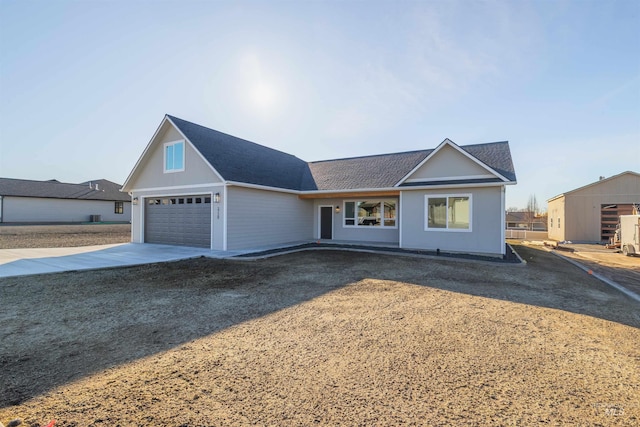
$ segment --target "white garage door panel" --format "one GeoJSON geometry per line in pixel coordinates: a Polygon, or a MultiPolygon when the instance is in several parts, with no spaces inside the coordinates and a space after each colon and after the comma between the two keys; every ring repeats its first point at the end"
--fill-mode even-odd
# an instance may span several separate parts
{"type": "Polygon", "coordinates": [[[194,196],[181,196],[147,199],[145,205],[145,242],[175,245],[201,247],[209,248],[211,233],[211,200],[209,195],[196,195],[194,196]]]}

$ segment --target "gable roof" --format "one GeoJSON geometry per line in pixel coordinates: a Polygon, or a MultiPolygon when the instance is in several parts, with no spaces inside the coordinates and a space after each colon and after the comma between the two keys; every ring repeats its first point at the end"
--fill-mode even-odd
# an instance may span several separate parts
{"type": "MultiPolygon", "coordinates": [[[[167,114],[164,119],[174,125],[178,130],[221,177],[225,181],[298,191],[324,191],[391,188],[400,184],[408,186],[435,184],[435,182],[402,184],[401,180],[435,151],[432,149],[320,161],[306,162],[292,155],[214,130],[167,114]]],[[[474,161],[497,173],[496,178],[488,180],[440,182],[436,184],[453,184],[496,182],[506,182],[498,176],[504,177],[508,183],[514,183],[516,179],[508,143],[505,141],[492,143],[463,146],[452,145],[467,153],[474,161]]],[[[141,162],[141,158],[124,185],[128,186],[135,170],[141,162]]],[[[153,143],[155,136],[149,144],[153,143]]]]}
{"type": "MultiPolygon", "coordinates": [[[[319,190],[340,190],[370,188],[389,188],[396,185],[429,157],[436,149],[424,150],[323,161],[308,163],[319,190]]],[[[507,141],[500,142],[462,146],[457,146],[472,156],[511,181],[515,182],[516,178],[507,141]]],[[[465,181],[437,181],[432,184],[442,184],[473,183],[465,181]]],[[[501,182],[499,178],[489,179],[474,180],[474,183],[501,182]]],[[[428,185],[427,181],[422,183],[403,183],[399,186],[409,186],[428,185]]]]}
{"type": "Polygon", "coordinates": [[[192,123],[167,114],[168,118],[225,180],[271,187],[295,190],[316,190],[315,186],[306,162],[292,155],[192,123]]]}
{"type": "Polygon", "coordinates": [[[584,189],[592,186],[596,186],[601,184],[621,177],[625,175],[632,175],[640,178],[640,173],[635,172],[631,171],[626,171],[619,174],[606,178],[600,180],[583,186],[557,195],[547,200],[549,202],[564,196],[580,191],[584,189]]]}
{"type": "Polygon", "coordinates": [[[29,197],[64,199],[95,200],[114,201],[131,201],[131,197],[127,194],[119,191],[120,185],[107,180],[100,180],[88,181],[82,184],[62,183],[56,180],[42,181],[29,180],[5,178],[0,178],[0,196],[29,197]],[[99,186],[96,190],[96,182],[99,186]]]}

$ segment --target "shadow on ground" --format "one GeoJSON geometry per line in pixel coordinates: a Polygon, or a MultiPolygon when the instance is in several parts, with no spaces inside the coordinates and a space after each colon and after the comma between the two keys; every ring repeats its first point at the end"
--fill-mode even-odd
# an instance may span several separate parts
{"type": "Polygon", "coordinates": [[[125,268],[0,279],[0,343],[0,408],[18,404],[62,385],[118,365],[153,355],[244,322],[299,304],[365,278],[381,279],[420,285],[453,292],[567,311],[603,319],[640,328],[640,315],[635,303],[568,263],[546,252],[520,246],[515,246],[529,266],[523,267],[340,251],[313,251],[290,254],[257,261],[199,259],[125,268]]]}

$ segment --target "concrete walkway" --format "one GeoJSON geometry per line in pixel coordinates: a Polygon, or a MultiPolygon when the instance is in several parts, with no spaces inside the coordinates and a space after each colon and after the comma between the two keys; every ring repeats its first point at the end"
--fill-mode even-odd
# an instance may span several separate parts
{"type": "Polygon", "coordinates": [[[195,248],[150,244],[123,243],[119,244],[65,248],[8,249],[0,249],[0,277],[7,277],[46,273],[137,265],[201,257],[224,258],[234,254],[226,252],[195,248]]]}

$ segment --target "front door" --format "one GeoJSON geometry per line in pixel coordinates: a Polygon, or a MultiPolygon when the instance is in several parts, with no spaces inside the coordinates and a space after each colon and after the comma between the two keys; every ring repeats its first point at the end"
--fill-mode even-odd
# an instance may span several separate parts
{"type": "Polygon", "coordinates": [[[324,206],[320,208],[320,239],[332,239],[333,217],[333,206],[324,206]]]}

